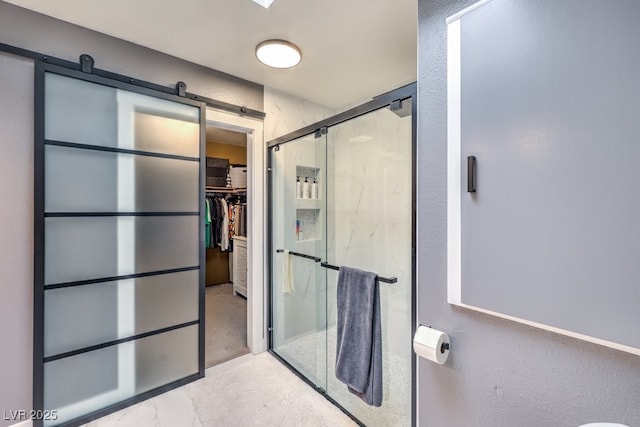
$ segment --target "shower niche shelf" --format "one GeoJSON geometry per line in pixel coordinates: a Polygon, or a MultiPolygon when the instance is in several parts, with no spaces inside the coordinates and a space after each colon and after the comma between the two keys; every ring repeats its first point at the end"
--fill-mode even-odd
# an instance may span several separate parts
{"type": "Polygon", "coordinates": [[[321,233],[321,216],[322,200],[320,200],[320,194],[321,184],[320,180],[321,176],[320,169],[316,167],[303,165],[296,165],[296,179],[299,178],[302,184],[306,179],[310,187],[315,180],[318,187],[317,198],[295,198],[296,218],[296,243],[312,242],[320,239],[321,233]]]}
{"type": "MultiPolygon", "coordinates": [[[[308,201],[316,201],[320,199],[320,176],[320,169],[315,167],[299,165],[296,165],[296,180],[298,177],[303,184],[306,178],[310,186],[314,181],[318,184],[317,198],[301,198],[296,196],[296,202],[304,203],[308,203],[308,201]]],[[[308,204],[306,205],[300,205],[300,207],[306,208],[308,204]]],[[[313,207],[317,207],[314,204],[313,207]]]]}
{"type": "Polygon", "coordinates": [[[318,240],[321,234],[320,215],[320,208],[307,209],[303,208],[301,209],[296,209],[296,242],[298,243],[318,240]]]}
{"type": "Polygon", "coordinates": [[[296,199],[295,203],[296,209],[300,210],[307,209],[314,209],[319,210],[321,207],[322,201],[317,199],[296,199]]]}

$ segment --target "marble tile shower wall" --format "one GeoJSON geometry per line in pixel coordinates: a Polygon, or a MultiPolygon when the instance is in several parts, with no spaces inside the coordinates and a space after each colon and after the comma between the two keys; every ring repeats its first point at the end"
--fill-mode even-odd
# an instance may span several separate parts
{"type": "Polygon", "coordinates": [[[269,141],[337,114],[338,110],[271,88],[265,86],[264,91],[264,110],[266,114],[264,122],[264,137],[265,141],[269,141]]]}
{"type": "MultiPolygon", "coordinates": [[[[400,118],[385,108],[329,129],[327,172],[328,199],[327,220],[327,259],[339,265],[345,265],[376,272],[382,276],[398,278],[398,284],[381,284],[381,297],[383,320],[383,333],[389,349],[406,352],[410,336],[411,264],[411,117],[400,118]]],[[[328,295],[334,295],[338,275],[331,272],[328,282],[328,295]]],[[[335,324],[336,311],[330,297],[328,308],[328,324],[335,324]]]]}

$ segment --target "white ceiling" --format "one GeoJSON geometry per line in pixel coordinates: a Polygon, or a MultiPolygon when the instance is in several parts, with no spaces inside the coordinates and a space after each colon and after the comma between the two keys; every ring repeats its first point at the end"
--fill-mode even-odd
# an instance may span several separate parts
{"type": "Polygon", "coordinates": [[[6,0],[11,3],[88,28],[299,96],[336,109],[363,101],[375,95],[416,80],[417,54],[417,0],[276,0],[268,10],[248,0],[6,0]],[[271,69],[255,60],[255,47],[259,42],[271,38],[282,38],[297,44],[303,52],[302,64],[287,70],[271,69]]]}

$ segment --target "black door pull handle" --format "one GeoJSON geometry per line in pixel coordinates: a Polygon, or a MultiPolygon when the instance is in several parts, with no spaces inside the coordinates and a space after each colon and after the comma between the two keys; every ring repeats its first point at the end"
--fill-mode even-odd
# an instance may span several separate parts
{"type": "Polygon", "coordinates": [[[476,193],[476,156],[467,156],[467,191],[470,193],[476,193]]]}

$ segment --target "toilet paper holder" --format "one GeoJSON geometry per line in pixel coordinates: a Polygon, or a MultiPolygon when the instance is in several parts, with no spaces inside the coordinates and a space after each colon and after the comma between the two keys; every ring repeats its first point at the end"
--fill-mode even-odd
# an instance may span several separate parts
{"type": "MultiPolygon", "coordinates": [[[[450,343],[448,342],[444,342],[440,347],[440,353],[444,354],[446,350],[450,350],[450,343]]],[[[423,326],[433,329],[431,325],[421,324],[418,326],[423,326]]]]}

